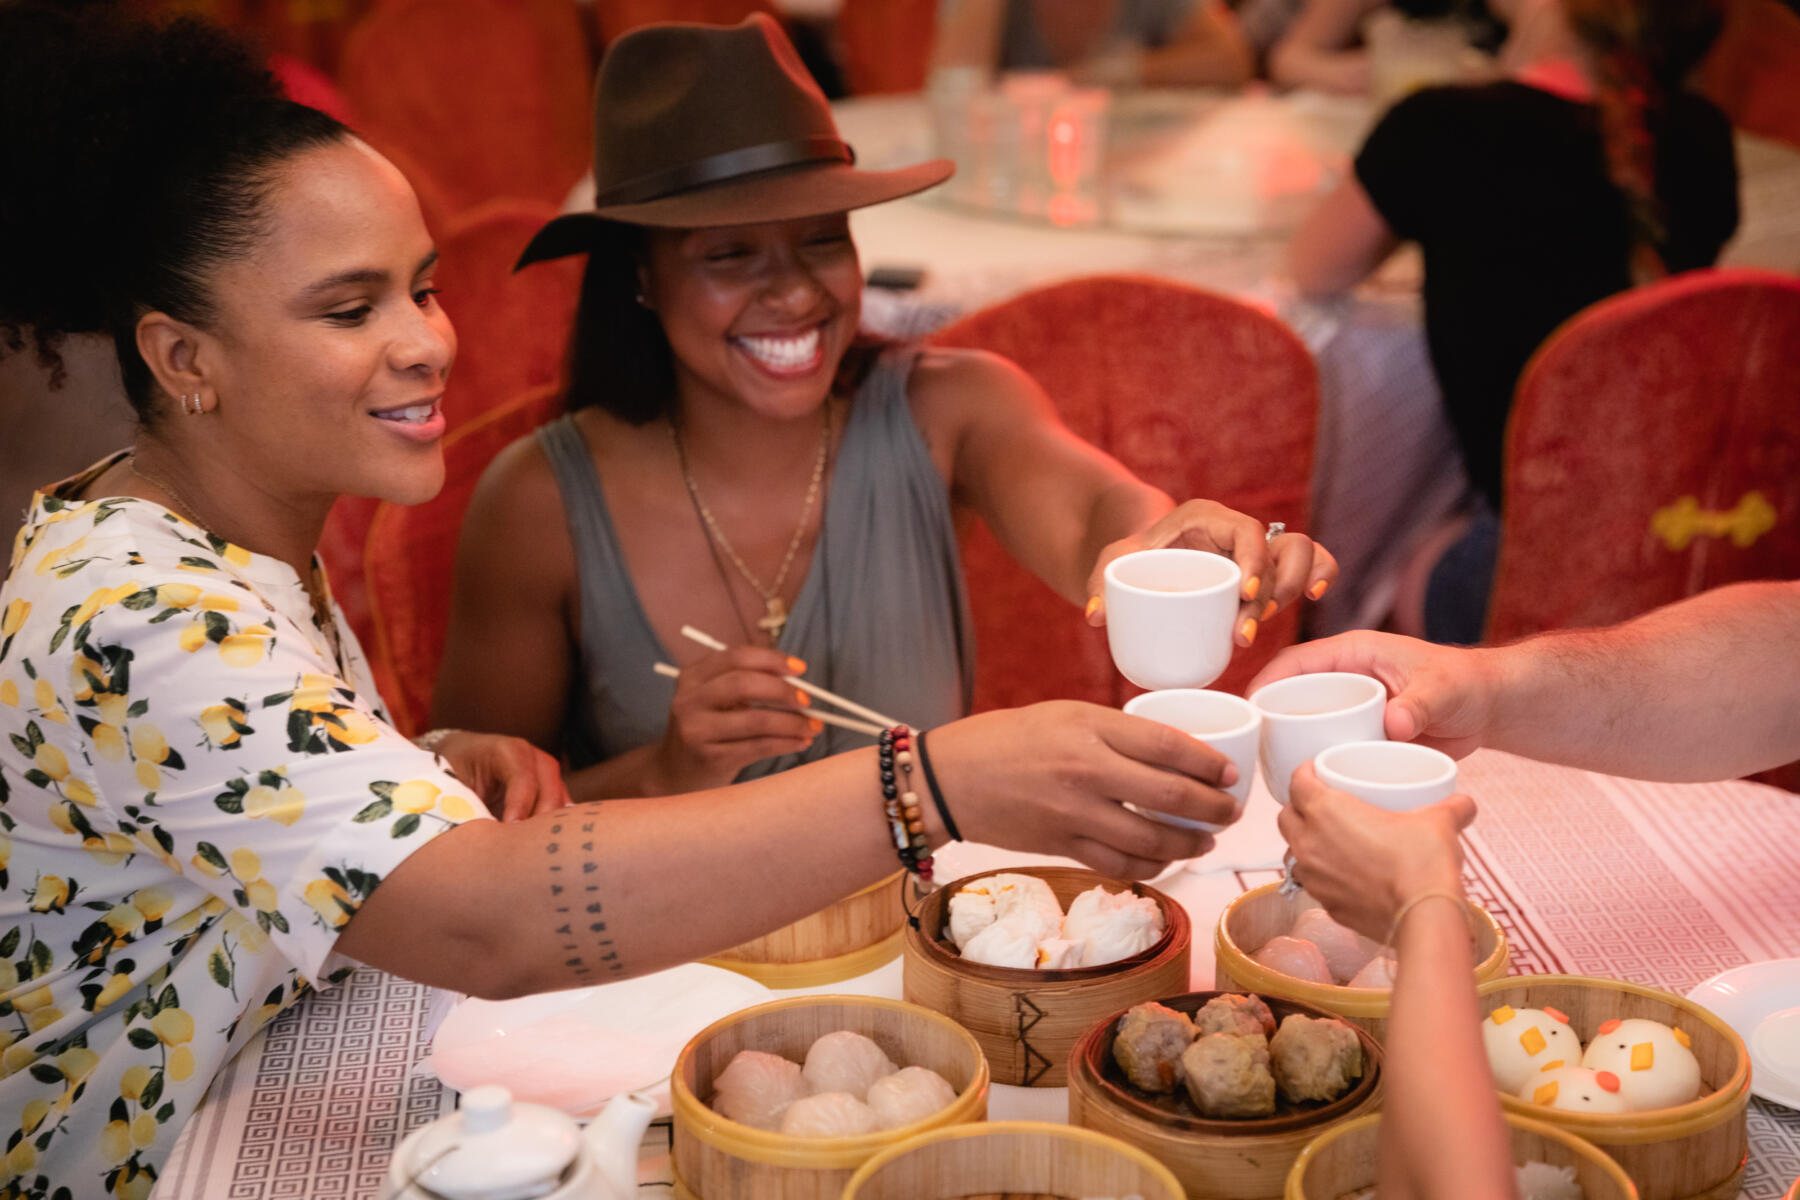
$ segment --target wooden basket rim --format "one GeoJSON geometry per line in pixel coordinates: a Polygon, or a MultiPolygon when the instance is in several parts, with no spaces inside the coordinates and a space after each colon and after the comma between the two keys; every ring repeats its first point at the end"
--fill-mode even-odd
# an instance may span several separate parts
{"type": "Polygon", "coordinates": [[[1178,1179],[1168,1167],[1145,1151],[1117,1138],[1078,1126],[1055,1122],[1018,1120],[955,1125],[914,1135],[879,1152],[864,1162],[852,1176],[844,1192],[844,1200],[852,1200],[858,1190],[878,1171],[894,1160],[928,1145],[974,1137],[987,1137],[999,1134],[1035,1134],[1105,1149],[1131,1160],[1167,1187],[1171,1196],[1182,1197],[1186,1194],[1178,1179]]]}
{"type": "Polygon", "coordinates": [[[1185,934],[1191,943],[1191,919],[1183,906],[1147,882],[1116,879],[1082,867],[1035,866],[1005,867],[973,873],[943,885],[924,901],[903,927],[907,943],[922,958],[947,971],[975,980],[1005,987],[1080,982],[1122,974],[1137,967],[1153,964],[1172,948],[1179,947],[1178,934],[1185,934]],[[1098,966],[1074,968],[1011,968],[971,962],[946,949],[942,935],[927,933],[924,926],[928,915],[941,925],[942,914],[955,890],[973,881],[1001,874],[1021,874],[1044,878],[1044,872],[1077,874],[1092,877],[1098,886],[1121,889],[1155,900],[1164,917],[1165,929],[1156,942],[1136,954],[1098,966]]]}
{"type": "MultiPolygon", "coordinates": [[[[1249,992],[1297,992],[1311,1003],[1328,1008],[1333,1015],[1361,1018],[1385,1018],[1391,1005],[1392,988],[1355,988],[1337,984],[1317,984],[1274,971],[1257,962],[1236,941],[1228,929],[1228,919],[1238,905],[1281,887],[1280,882],[1272,882],[1243,893],[1226,904],[1221,911],[1215,930],[1215,958],[1223,960],[1228,949],[1233,957],[1229,967],[1234,975],[1243,976],[1249,992]]],[[[1465,898],[1465,902],[1494,937],[1494,949],[1474,966],[1476,976],[1505,968],[1510,961],[1510,951],[1504,931],[1492,914],[1472,900],[1465,898]]]]}
{"type": "Polygon", "coordinates": [[[889,1145],[895,1137],[971,1120],[967,1114],[985,1103],[991,1075],[985,1055],[973,1035],[949,1018],[924,1007],[899,1000],[851,995],[815,995],[785,998],[742,1009],[712,1023],[691,1038],[679,1054],[670,1078],[671,1104],[676,1120],[699,1140],[723,1152],[772,1166],[826,1169],[853,1168],[862,1162],[875,1150],[889,1145]],[[719,1032],[749,1018],[788,1009],[807,1007],[855,1008],[870,1007],[923,1016],[955,1035],[974,1062],[971,1078],[952,1103],[937,1112],[910,1124],[869,1134],[803,1138],[762,1130],[728,1119],[707,1106],[686,1083],[685,1076],[698,1046],[719,1032]]]}
{"type": "MultiPolygon", "coordinates": [[[[1258,995],[1265,1003],[1303,1010],[1303,1015],[1340,1022],[1356,1033],[1368,1065],[1356,1084],[1340,1097],[1313,1111],[1269,1118],[1242,1119],[1191,1117],[1164,1111],[1127,1094],[1122,1102],[1114,1093],[1119,1090],[1105,1079],[1103,1068],[1097,1073],[1091,1065],[1103,1052],[1099,1047],[1115,1024],[1130,1008],[1120,1009],[1091,1028],[1076,1043],[1069,1056],[1070,1088],[1077,1069],[1092,1083],[1087,1093],[1093,1102],[1150,1123],[1170,1133],[1230,1138],[1286,1134],[1305,1129],[1310,1124],[1331,1124],[1363,1104],[1379,1087],[1383,1054],[1380,1044],[1364,1029],[1314,1005],[1287,997],[1258,995]]],[[[1224,989],[1204,989],[1156,999],[1157,1004],[1230,994],[1253,994],[1224,989]]]]}
{"type": "Polygon", "coordinates": [[[1682,1105],[1633,1113],[1598,1114],[1546,1109],[1500,1091],[1505,1110],[1580,1132],[1581,1136],[1611,1144],[1644,1144],[1700,1133],[1726,1122],[1745,1107],[1750,1085],[1750,1064],[1747,1049],[1738,1034],[1708,1009],[1675,993],[1631,982],[1584,975],[1513,975],[1477,985],[1478,1002],[1510,987],[1571,986],[1623,992],[1667,1004],[1700,1020],[1726,1039],[1736,1052],[1733,1073],[1713,1092],[1682,1105]]]}
{"type": "MultiPolygon", "coordinates": [[[[1638,1192],[1634,1182],[1619,1164],[1603,1151],[1580,1137],[1549,1123],[1507,1111],[1501,1115],[1509,1125],[1562,1144],[1597,1165],[1622,1188],[1627,1200],[1636,1200],[1638,1192]]],[[[1301,1150],[1289,1172],[1284,1190],[1284,1200],[1309,1200],[1304,1191],[1304,1170],[1324,1147],[1339,1138],[1379,1123],[1383,1115],[1378,1112],[1344,1121],[1324,1131],[1301,1150]]]]}

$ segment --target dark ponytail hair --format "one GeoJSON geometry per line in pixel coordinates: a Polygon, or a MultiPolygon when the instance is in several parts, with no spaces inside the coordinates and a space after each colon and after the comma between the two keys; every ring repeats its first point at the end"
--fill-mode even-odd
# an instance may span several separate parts
{"type": "Polygon", "coordinates": [[[639,300],[639,271],[646,249],[647,231],[639,226],[610,222],[600,228],[589,251],[570,341],[566,408],[571,411],[596,405],[626,423],[643,426],[665,415],[673,402],[675,384],[674,355],[657,315],[639,300]]]}
{"type": "Polygon", "coordinates": [[[1609,177],[1625,199],[1632,241],[1632,275],[1639,283],[1667,274],[1664,254],[1669,236],[1656,189],[1654,129],[1667,102],[1716,40],[1724,21],[1722,0],[1561,0],[1571,29],[1591,52],[1595,68],[1596,98],[1609,177]]]}
{"type": "Polygon", "coordinates": [[[0,164],[0,240],[8,260],[0,275],[0,355],[25,349],[28,338],[55,385],[61,382],[60,344],[69,334],[108,333],[114,342],[126,394],[142,420],[152,419],[156,385],[136,345],[137,321],[152,310],[204,327],[218,318],[210,283],[218,268],[247,252],[266,231],[265,203],[281,164],[295,154],[351,136],[347,128],[329,116],[286,99],[278,82],[244,45],[222,31],[189,18],[161,27],[105,11],[34,2],[0,4],[0,164]]]}

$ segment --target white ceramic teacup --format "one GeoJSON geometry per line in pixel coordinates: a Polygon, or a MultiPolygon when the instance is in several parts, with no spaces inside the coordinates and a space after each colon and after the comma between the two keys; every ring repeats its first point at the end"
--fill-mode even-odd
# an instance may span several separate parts
{"type": "MultiPolygon", "coordinates": [[[[1248,796],[1256,765],[1262,718],[1250,702],[1229,693],[1199,689],[1172,689],[1145,693],[1125,703],[1124,712],[1174,727],[1204,742],[1230,760],[1237,768],[1239,781],[1224,790],[1237,801],[1236,815],[1241,815],[1248,796]]],[[[1133,807],[1144,815],[1164,823],[1218,833],[1224,826],[1133,807]]]]}
{"type": "Polygon", "coordinates": [[[1372,805],[1394,812],[1405,812],[1447,799],[1455,791],[1457,772],[1455,761],[1441,751],[1409,742],[1363,741],[1338,744],[1322,751],[1314,758],[1314,768],[1320,780],[1329,786],[1351,794],[1372,805]]]}
{"type": "Polygon", "coordinates": [[[1204,551],[1168,548],[1127,553],[1107,565],[1104,592],[1109,647],[1116,666],[1130,682],[1149,690],[1203,687],[1217,678],[1229,663],[1233,648],[1232,636],[1239,605],[1240,568],[1230,558],[1204,551]]]}
{"type": "Polygon", "coordinates": [[[1264,686],[1248,698],[1262,716],[1261,762],[1266,784],[1277,801],[1285,805],[1289,798],[1289,784],[1294,770],[1329,747],[1347,742],[1383,740],[1386,691],[1380,681],[1365,675],[1337,671],[1293,676],[1264,686]]]}

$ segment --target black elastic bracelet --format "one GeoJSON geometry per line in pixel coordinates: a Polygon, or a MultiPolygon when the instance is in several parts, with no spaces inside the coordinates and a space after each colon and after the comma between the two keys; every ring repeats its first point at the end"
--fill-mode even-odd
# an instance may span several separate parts
{"type": "Polygon", "coordinates": [[[926,731],[920,730],[915,733],[914,741],[917,747],[919,760],[935,806],[951,839],[960,843],[963,839],[944,799],[932,766],[926,746],[926,731]]]}

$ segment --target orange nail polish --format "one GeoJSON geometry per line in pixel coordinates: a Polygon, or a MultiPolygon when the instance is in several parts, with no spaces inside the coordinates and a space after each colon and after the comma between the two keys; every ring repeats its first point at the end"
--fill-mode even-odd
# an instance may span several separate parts
{"type": "Polygon", "coordinates": [[[804,674],[807,669],[807,664],[802,660],[793,656],[788,656],[787,663],[790,673],[797,674],[804,674]]]}
{"type": "Polygon", "coordinates": [[[1246,601],[1255,599],[1260,589],[1260,576],[1251,576],[1244,585],[1242,592],[1243,597],[1246,601]]]}
{"type": "Polygon", "coordinates": [[[822,722],[815,718],[808,719],[808,727],[813,734],[817,734],[823,731],[824,726],[822,722]]]}
{"type": "Polygon", "coordinates": [[[1319,580],[1308,589],[1308,594],[1311,599],[1316,601],[1322,597],[1330,587],[1330,581],[1325,579],[1319,580]]]}
{"type": "Polygon", "coordinates": [[[796,702],[803,707],[810,707],[811,700],[808,694],[803,691],[797,690],[795,692],[796,702]]]}
{"type": "Polygon", "coordinates": [[[1240,627],[1240,632],[1247,645],[1253,644],[1257,633],[1258,622],[1253,618],[1245,618],[1240,627]]]}
{"type": "Polygon", "coordinates": [[[1278,607],[1277,603],[1272,600],[1266,603],[1260,618],[1261,620],[1266,622],[1270,617],[1274,615],[1278,607]]]}
{"type": "Polygon", "coordinates": [[[1090,619],[1101,606],[1102,601],[1099,595],[1089,597],[1086,606],[1084,616],[1090,619]]]}

